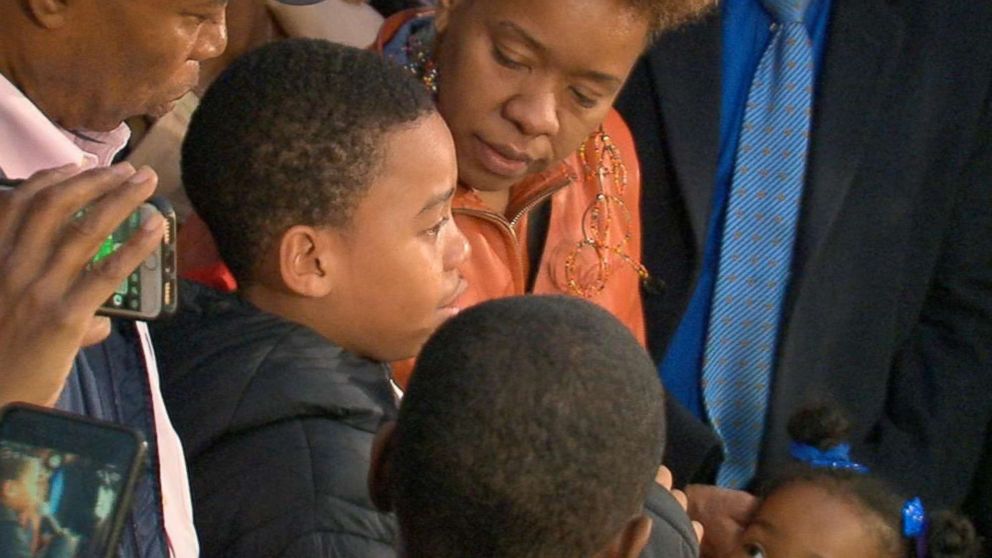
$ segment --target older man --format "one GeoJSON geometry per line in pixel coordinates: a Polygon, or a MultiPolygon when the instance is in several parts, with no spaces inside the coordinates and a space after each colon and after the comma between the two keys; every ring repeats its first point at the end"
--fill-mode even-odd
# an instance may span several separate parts
{"type": "Polygon", "coordinates": [[[0,4],[0,176],[30,179],[16,191],[0,193],[0,366],[0,404],[18,400],[51,405],[92,416],[122,422],[142,430],[150,443],[149,465],[136,490],[133,513],[122,539],[121,556],[196,556],[198,549],[191,519],[188,487],[182,451],[162,403],[154,357],[144,323],[111,323],[93,318],[96,308],[154,248],[162,234],[162,219],[149,219],[140,233],[103,264],[89,272],[83,269],[102,239],[154,190],[155,172],[124,164],[105,169],[128,140],[129,132],[123,120],[138,114],[163,115],[198,82],[200,62],[218,55],[226,47],[225,0],[13,0],[0,4]],[[91,208],[84,219],[65,227],[69,217],[85,205],[91,208]],[[80,347],[104,339],[81,352],[80,347]]]}

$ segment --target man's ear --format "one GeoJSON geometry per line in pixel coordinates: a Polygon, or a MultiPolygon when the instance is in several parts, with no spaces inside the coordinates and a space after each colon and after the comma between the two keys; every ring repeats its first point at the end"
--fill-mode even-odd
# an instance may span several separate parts
{"type": "Polygon", "coordinates": [[[615,537],[610,544],[599,556],[603,558],[638,558],[650,539],[652,528],[652,519],[642,514],[631,519],[615,537]]]}
{"type": "Polygon", "coordinates": [[[368,478],[368,487],[370,496],[373,503],[381,512],[393,512],[391,462],[394,444],[393,444],[396,421],[388,421],[381,424],[374,438],[371,454],[368,478]]]}
{"type": "Polygon", "coordinates": [[[329,294],[334,285],[333,271],[338,268],[335,262],[337,256],[340,240],[335,232],[303,225],[297,225],[288,229],[280,239],[278,252],[279,274],[282,281],[289,290],[305,297],[320,298],[329,294]]]}
{"type": "Polygon", "coordinates": [[[66,23],[66,13],[69,7],[70,0],[23,0],[28,15],[37,23],[41,26],[48,29],[54,29],[60,27],[66,23]]]}

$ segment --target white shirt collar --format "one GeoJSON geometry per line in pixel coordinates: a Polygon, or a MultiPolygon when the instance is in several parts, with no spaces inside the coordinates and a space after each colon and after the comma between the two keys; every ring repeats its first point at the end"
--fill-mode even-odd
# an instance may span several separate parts
{"type": "Polygon", "coordinates": [[[37,171],[73,163],[80,164],[82,169],[109,165],[118,152],[126,145],[130,137],[130,131],[124,123],[109,132],[70,132],[58,126],[42,113],[40,109],[4,76],[0,73],[0,172],[10,178],[26,178],[37,171]]]}

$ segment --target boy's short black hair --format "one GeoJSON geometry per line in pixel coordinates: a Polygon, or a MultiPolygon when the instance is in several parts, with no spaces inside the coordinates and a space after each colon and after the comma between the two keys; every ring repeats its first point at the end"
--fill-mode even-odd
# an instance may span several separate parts
{"type": "Polygon", "coordinates": [[[248,284],[260,257],[286,229],[297,224],[341,227],[347,225],[352,211],[373,181],[383,159],[383,139],[387,133],[436,111],[426,89],[403,69],[373,53],[320,40],[292,39],[266,45],[239,58],[211,85],[192,118],[182,149],[182,177],[189,199],[212,233],[222,257],[240,283],[248,284]]]}
{"type": "Polygon", "coordinates": [[[652,362],[627,329],[609,313],[583,300],[565,297],[529,296],[494,300],[466,310],[442,326],[424,346],[400,410],[391,462],[393,499],[408,557],[471,556],[541,558],[588,556],[598,552],[642,509],[645,495],[661,461],[665,432],[662,390],[652,362]]]}

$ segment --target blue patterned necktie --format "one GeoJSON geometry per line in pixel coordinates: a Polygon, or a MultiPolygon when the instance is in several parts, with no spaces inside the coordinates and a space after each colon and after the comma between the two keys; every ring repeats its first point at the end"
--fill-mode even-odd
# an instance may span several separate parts
{"type": "Polygon", "coordinates": [[[725,461],[718,474],[718,485],[735,488],[744,487],[754,476],[764,429],[781,309],[788,282],[805,173],[810,122],[813,79],[813,57],[811,41],[802,19],[809,0],[762,0],[765,7],[775,20],[772,36],[760,60],[749,91],[737,152],[722,239],[719,265],[704,353],[702,381],[703,396],[710,421],[725,445],[725,461]]]}

